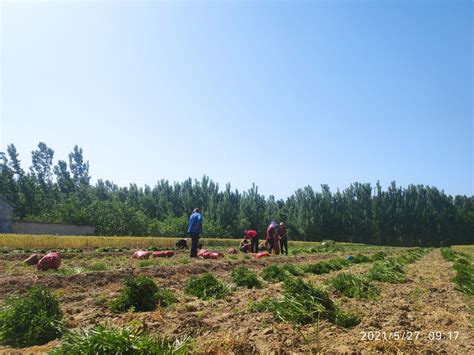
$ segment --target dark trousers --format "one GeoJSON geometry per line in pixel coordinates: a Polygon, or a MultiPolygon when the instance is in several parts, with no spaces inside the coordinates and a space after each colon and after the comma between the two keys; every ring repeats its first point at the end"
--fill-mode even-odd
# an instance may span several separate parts
{"type": "Polygon", "coordinates": [[[257,237],[253,237],[252,239],[251,237],[251,241],[250,252],[258,253],[259,238],[257,237]]]}
{"type": "Polygon", "coordinates": [[[281,254],[286,253],[284,254],[288,255],[288,242],[287,238],[282,238],[284,239],[280,239],[280,250],[281,254]]]}
{"type": "Polygon", "coordinates": [[[274,239],[268,239],[267,241],[269,251],[268,249],[268,251],[271,255],[273,248],[274,250],[274,241],[275,243],[274,239]]]}
{"type": "Polygon", "coordinates": [[[190,257],[197,257],[197,253],[199,238],[199,234],[197,233],[189,233],[192,242],[191,245],[190,257]]]}

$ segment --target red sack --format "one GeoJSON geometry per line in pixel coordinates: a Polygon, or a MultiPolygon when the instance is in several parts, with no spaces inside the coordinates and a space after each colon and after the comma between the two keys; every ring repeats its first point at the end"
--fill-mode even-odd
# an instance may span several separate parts
{"type": "Polygon", "coordinates": [[[154,257],[170,257],[174,256],[175,253],[172,251],[156,251],[152,253],[153,258],[154,257]]]}
{"type": "Polygon", "coordinates": [[[266,252],[262,252],[255,254],[255,256],[258,260],[259,259],[263,257],[270,257],[271,255],[270,253],[266,252]]]}
{"type": "Polygon", "coordinates": [[[236,254],[238,253],[237,249],[233,248],[229,248],[227,251],[228,254],[236,254]]]}
{"type": "Polygon", "coordinates": [[[135,251],[132,256],[133,259],[148,259],[150,256],[150,252],[141,250],[137,250],[139,251],[135,251]]]}
{"type": "Polygon", "coordinates": [[[208,253],[209,251],[206,249],[200,249],[197,254],[197,256],[203,256],[204,253],[208,253]]]}
{"type": "Polygon", "coordinates": [[[38,270],[45,271],[51,269],[55,269],[55,270],[59,269],[61,262],[61,257],[59,252],[51,252],[47,254],[38,262],[37,267],[38,270]]]}
{"type": "Polygon", "coordinates": [[[224,254],[217,252],[205,251],[207,252],[202,253],[200,256],[205,259],[217,259],[224,256],[222,255],[224,254]]]}

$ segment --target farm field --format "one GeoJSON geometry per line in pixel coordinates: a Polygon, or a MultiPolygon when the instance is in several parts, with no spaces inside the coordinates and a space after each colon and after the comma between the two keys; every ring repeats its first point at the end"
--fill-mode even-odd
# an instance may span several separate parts
{"type": "MultiPolygon", "coordinates": [[[[227,255],[217,260],[191,259],[186,251],[178,251],[170,258],[131,259],[130,249],[115,250],[134,246],[129,244],[93,244],[97,248],[114,247],[113,251],[99,250],[80,244],[62,244],[62,248],[83,248],[82,252],[75,250],[63,251],[61,269],[42,272],[21,262],[36,248],[45,248],[47,243],[29,245],[23,241],[19,245],[0,244],[5,250],[0,256],[0,306],[9,296],[25,294],[30,287],[39,285],[47,287],[58,297],[66,328],[74,330],[87,329],[99,324],[124,328],[133,324],[151,336],[185,341],[187,345],[182,352],[199,353],[233,353],[237,354],[264,353],[358,352],[367,351],[403,352],[426,351],[454,353],[474,353],[472,296],[461,292],[452,281],[456,274],[452,261],[443,258],[440,249],[401,248],[344,244],[325,247],[315,243],[294,243],[289,256],[274,256],[258,259],[246,254],[227,255]],[[144,275],[173,292],[177,302],[167,307],[158,306],[155,310],[142,312],[113,312],[110,303],[117,298],[124,287],[123,282],[127,277],[144,275]],[[225,295],[221,298],[202,299],[187,292],[190,278],[200,277],[209,272],[227,286],[225,295]],[[312,303],[305,303],[306,308],[300,314],[298,306],[284,300],[297,300],[296,285],[300,293],[314,286],[324,291],[330,302],[313,317],[308,316],[312,303]],[[263,288],[253,289],[237,286],[233,271],[242,266],[258,277],[263,288]],[[364,287],[356,289],[342,287],[345,279],[364,280],[364,287]],[[342,312],[340,318],[330,309],[333,305],[342,312]],[[379,268],[396,266],[389,270],[379,268]],[[347,261],[348,256],[354,257],[352,261],[347,261]]],[[[46,344],[20,349],[0,348],[0,352],[11,354],[37,352],[47,353],[60,345],[60,340],[54,340],[46,344]]],[[[473,250],[471,246],[457,246],[450,249],[456,252],[455,258],[465,258],[472,262],[473,250]]],[[[224,250],[229,244],[207,240],[206,248],[224,250]]],[[[171,247],[176,239],[169,238],[166,244],[159,247],[171,247]]],[[[79,240],[75,237],[61,237],[79,240]]]]}

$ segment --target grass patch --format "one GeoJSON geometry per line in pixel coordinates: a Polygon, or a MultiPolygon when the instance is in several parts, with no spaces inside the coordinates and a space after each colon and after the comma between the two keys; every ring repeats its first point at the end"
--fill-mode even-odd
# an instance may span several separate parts
{"type": "Polygon", "coordinates": [[[361,318],[356,315],[348,312],[344,312],[336,306],[329,296],[327,292],[322,289],[315,286],[311,282],[306,282],[298,278],[293,278],[285,281],[284,286],[283,298],[277,300],[268,298],[256,303],[251,303],[249,307],[251,311],[259,311],[257,312],[270,311],[277,320],[285,322],[301,324],[312,324],[317,323],[320,317],[325,317],[337,324],[343,326],[351,326],[359,323],[361,318]]]}
{"type": "Polygon", "coordinates": [[[371,256],[371,261],[380,261],[385,259],[387,255],[386,252],[382,251],[379,251],[371,256]]]}
{"type": "Polygon", "coordinates": [[[361,254],[358,254],[354,256],[354,258],[350,261],[355,264],[362,263],[366,263],[372,261],[371,258],[365,255],[361,254]]]}
{"type": "Polygon", "coordinates": [[[156,339],[147,335],[136,327],[128,327],[123,329],[117,328],[107,328],[101,325],[98,325],[89,330],[81,330],[74,332],[69,332],[64,335],[58,348],[54,349],[51,354],[56,355],[109,354],[157,354],[174,355],[189,354],[189,341],[187,338],[184,342],[172,341],[167,338],[160,338],[156,339]]]}
{"type": "Polygon", "coordinates": [[[284,269],[278,265],[276,264],[270,264],[261,271],[261,275],[264,280],[271,283],[282,282],[286,280],[291,277],[292,277],[292,275],[288,270],[284,269]]]}
{"type": "Polygon", "coordinates": [[[406,282],[406,277],[404,267],[402,264],[394,260],[388,260],[386,261],[376,261],[368,272],[368,277],[372,280],[385,282],[392,283],[402,283],[406,282]]]}
{"type": "Polygon", "coordinates": [[[453,266],[456,271],[456,275],[453,279],[453,281],[457,286],[456,288],[460,291],[468,295],[474,295],[474,268],[470,262],[470,261],[464,258],[460,258],[455,261],[453,266]]]}
{"type": "Polygon", "coordinates": [[[456,257],[456,252],[449,248],[441,248],[440,251],[443,258],[447,261],[451,261],[451,262],[455,261],[456,257]]]}
{"type": "Polygon", "coordinates": [[[245,287],[249,289],[253,288],[258,289],[262,288],[262,283],[255,273],[250,270],[245,266],[241,265],[233,270],[231,274],[232,280],[234,284],[241,287],[245,287]]]}
{"type": "Polygon", "coordinates": [[[5,306],[0,313],[0,343],[6,345],[17,347],[25,347],[35,345],[42,345],[60,336],[63,316],[57,298],[48,289],[41,287],[32,287],[26,296],[18,297],[10,297],[5,300],[5,306]]]}
{"type": "Polygon", "coordinates": [[[341,273],[334,278],[330,280],[329,284],[349,298],[355,298],[362,299],[364,298],[369,299],[373,299],[378,297],[381,291],[367,279],[367,278],[350,274],[345,273],[341,273]]]}
{"type": "Polygon", "coordinates": [[[86,267],[87,272],[88,271],[104,271],[108,269],[106,265],[104,263],[100,262],[94,262],[90,264],[86,267]]]}
{"type": "Polygon", "coordinates": [[[293,264],[289,263],[287,264],[285,264],[280,267],[282,270],[286,271],[292,275],[295,276],[302,276],[304,275],[304,271],[299,267],[293,264]]]}
{"type": "Polygon", "coordinates": [[[213,299],[213,298],[218,299],[226,297],[232,293],[231,289],[218,279],[214,275],[210,273],[206,273],[201,276],[191,276],[186,285],[185,289],[185,293],[192,295],[204,300],[213,299]]]}
{"type": "Polygon", "coordinates": [[[337,258],[326,261],[322,261],[314,264],[308,264],[303,267],[303,271],[315,274],[323,274],[331,272],[331,271],[340,270],[352,264],[352,262],[343,258],[337,258]]]}
{"type": "Polygon", "coordinates": [[[163,287],[158,285],[150,278],[143,275],[138,276],[127,278],[124,283],[124,287],[118,298],[111,303],[111,309],[115,312],[125,312],[130,310],[135,311],[153,311],[157,306],[166,307],[178,302],[173,292],[163,287]]]}

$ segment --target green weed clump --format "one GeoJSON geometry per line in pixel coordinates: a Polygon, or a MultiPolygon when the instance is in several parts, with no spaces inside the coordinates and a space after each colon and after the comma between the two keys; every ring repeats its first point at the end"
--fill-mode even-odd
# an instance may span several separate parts
{"type": "Polygon", "coordinates": [[[245,266],[241,265],[233,270],[231,274],[232,280],[237,286],[244,287],[251,289],[253,288],[258,289],[262,288],[262,283],[255,273],[250,270],[245,266]]]}
{"type": "Polygon", "coordinates": [[[417,260],[424,256],[429,249],[425,248],[417,248],[415,249],[409,250],[409,251],[402,255],[395,258],[396,261],[404,265],[407,264],[412,263],[417,260]]]}
{"type": "Polygon", "coordinates": [[[309,282],[306,282],[298,278],[293,278],[285,281],[284,286],[283,299],[265,299],[259,302],[253,303],[249,306],[251,311],[270,311],[276,319],[285,322],[301,324],[312,324],[317,322],[321,317],[325,317],[329,319],[333,322],[342,326],[351,326],[356,324],[361,321],[358,316],[351,313],[341,311],[330,298],[327,292],[315,286],[309,282]],[[357,323],[354,320],[358,319],[357,323]]]}
{"type": "Polygon", "coordinates": [[[281,266],[281,268],[283,271],[287,271],[289,273],[294,276],[302,276],[304,275],[304,271],[299,267],[293,264],[289,263],[281,266]]]}
{"type": "Polygon", "coordinates": [[[32,287],[26,296],[18,297],[11,297],[6,299],[5,306],[0,312],[0,343],[6,345],[17,347],[25,347],[35,345],[41,345],[55,339],[61,335],[62,319],[63,315],[60,308],[58,299],[48,289],[41,287],[32,287]]]}
{"type": "Polygon", "coordinates": [[[379,281],[391,283],[402,283],[406,282],[406,277],[404,267],[403,265],[395,260],[388,260],[386,261],[376,261],[373,265],[368,274],[369,279],[379,281]]]}
{"type": "Polygon", "coordinates": [[[341,273],[329,282],[334,288],[341,292],[346,296],[352,298],[356,298],[360,299],[364,298],[371,299],[376,298],[380,294],[380,290],[367,279],[367,278],[350,274],[345,273],[341,273]]]}
{"type": "Polygon", "coordinates": [[[370,261],[379,261],[384,260],[387,255],[384,251],[379,251],[371,256],[370,261]]]}
{"type": "Polygon", "coordinates": [[[362,263],[366,263],[371,261],[371,259],[367,256],[362,254],[358,254],[354,256],[354,258],[350,261],[355,264],[362,263]]]}
{"type": "Polygon", "coordinates": [[[206,273],[201,276],[191,276],[186,285],[185,289],[185,293],[195,296],[201,299],[206,300],[213,298],[219,299],[227,296],[232,293],[231,289],[213,275],[210,273],[206,273]]]}
{"type": "Polygon", "coordinates": [[[335,311],[331,313],[329,318],[333,323],[342,327],[348,328],[356,325],[360,323],[362,318],[358,315],[352,312],[346,311],[343,310],[338,307],[336,307],[335,311]]]}
{"type": "Polygon", "coordinates": [[[104,263],[100,262],[94,262],[90,264],[86,267],[87,272],[88,271],[103,271],[107,270],[107,266],[104,263]]]}
{"type": "Polygon", "coordinates": [[[127,278],[124,283],[124,288],[118,298],[113,301],[111,305],[112,310],[116,312],[124,312],[129,310],[136,311],[152,311],[159,305],[162,307],[166,307],[178,302],[173,292],[163,287],[158,285],[150,278],[143,275],[138,276],[127,278]]]}
{"type": "Polygon", "coordinates": [[[332,271],[340,270],[352,264],[352,262],[343,258],[336,258],[327,261],[323,261],[313,264],[309,264],[304,266],[303,271],[316,274],[323,274],[328,273],[332,271]]]}
{"type": "Polygon", "coordinates": [[[454,284],[455,282],[458,290],[468,295],[474,295],[474,268],[469,260],[464,258],[460,258],[455,261],[453,266],[456,271],[456,275],[453,280],[454,284]]]}
{"type": "Polygon", "coordinates": [[[264,280],[270,282],[274,283],[278,282],[282,282],[286,280],[292,276],[290,272],[275,264],[271,264],[266,267],[261,271],[261,275],[264,280]]]}
{"type": "Polygon", "coordinates": [[[150,337],[136,327],[128,327],[123,329],[117,328],[107,328],[101,325],[98,325],[89,330],[81,330],[74,332],[69,332],[64,335],[58,348],[54,349],[51,354],[55,355],[112,354],[138,354],[142,355],[153,354],[178,355],[189,354],[189,339],[185,339],[183,342],[175,341],[174,342],[167,338],[161,338],[155,339],[150,337]]]}
{"type": "Polygon", "coordinates": [[[448,261],[455,261],[455,260],[457,257],[456,252],[449,248],[441,248],[440,250],[443,258],[448,261]]]}

